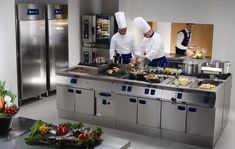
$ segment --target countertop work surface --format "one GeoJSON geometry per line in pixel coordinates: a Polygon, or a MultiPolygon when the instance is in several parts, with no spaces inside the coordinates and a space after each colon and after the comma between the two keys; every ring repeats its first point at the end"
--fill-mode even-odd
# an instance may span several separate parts
{"type": "MultiPolygon", "coordinates": [[[[29,128],[34,124],[35,120],[22,117],[17,117],[19,118],[15,118],[13,123],[12,130],[7,133],[3,134],[0,134],[0,148],[3,149],[55,149],[54,147],[50,147],[43,145],[44,146],[38,145],[29,145],[25,144],[24,139],[24,138],[28,136],[29,132],[29,128]]],[[[102,141],[103,140],[101,144],[95,147],[95,149],[127,149],[130,145],[130,141],[126,139],[119,138],[111,136],[107,134],[103,133],[101,137],[102,141]]]]}

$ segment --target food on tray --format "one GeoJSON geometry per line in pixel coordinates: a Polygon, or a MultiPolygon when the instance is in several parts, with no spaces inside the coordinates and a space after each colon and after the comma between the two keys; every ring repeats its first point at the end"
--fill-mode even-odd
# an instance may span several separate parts
{"type": "Polygon", "coordinates": [[[160,78],[156,75],[154,74],[151,74],[143,76],[147,79],[158,79],[160,78]]]}
{"type": "Polygon", "coordinates": [[[112,69],[108,69],[106,72],[111,75],[113,74],[113,70],[112,69]]]}
{"type": "Polygon", "coordinates": [[[179,77],[178,79],[175,79],[174,84],[177,85],[187,86],[190,82],[190,79],[186,77],[181,77],[183,76],[179,77]]]}
{"type": "Polygon", "coordinates": [[[217,86],[216,85],[208,83],[202,83],[199,87],[199,88],[208,89],[213,89],[217,86]]]}
{"type": "Polygon", "coordinates": [[[101,137],[102,132],[101,128],[97,127],[87,127],[85,126],[81,123],[71,123],[69,122],[63,123],[56,125],[46,123],[40,120],[39,120],[35,122],[35,124],[30,128],[30,132],[28,136],[28,137],[25,138],[25,143],[31,145],[46,145],[54,147],[63,148],[66,146],[69,148],[95,148],[95,146],[100,144],[102,140],[101,141],[100,135],[101,137]]]}
{"type": "Polygon", "coordinates": [[[132,63],[127,64],[131,67],[134,67],[136,65],[132,63]]]}
{"type": "Polygon", "coordinates": [[[163,72],[164,74],[168,74],[173,75],[177,73],[177,69],[171,68],[165,68],[163,72]]]}
{"type": "Polygon", "coordinates": [[[106,71],[107,74],[112,75],[115,73],[118,73],[121,69],[117,67],[113,67],[107,70],[106,71]]]}
{"type": "Polygon", "coordinates": [[[117,67],[114,67],[111,69],[115,72],[117,72],[121,69],[117,67]]]}
{"type": "Polygon", "coordinates": [[[139,70],[131,69],[133,70],[129,71],[130,74],[137,75],[144,75],[148,73],[144,71],[146,70],[141,70],[143,69],[139,70]]]}

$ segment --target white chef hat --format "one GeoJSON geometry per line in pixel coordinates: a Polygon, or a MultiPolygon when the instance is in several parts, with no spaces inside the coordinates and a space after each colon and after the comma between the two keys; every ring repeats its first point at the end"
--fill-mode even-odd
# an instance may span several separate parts
{"type": "Polygon", "coordinates": [[[134,21],[136,25],[143,34],[147,32],[151,29],[150,25],[141,17],[136,17],[134,20],[134,21]]]}
{"type": "Polygon", "coordinates": [[[126,28],[127,26],[124,12],[120,11],[118,12],[117,13],[116,11],[115,16],[118,26],[118,28],[123,29],[121,28],[126,28]]]}

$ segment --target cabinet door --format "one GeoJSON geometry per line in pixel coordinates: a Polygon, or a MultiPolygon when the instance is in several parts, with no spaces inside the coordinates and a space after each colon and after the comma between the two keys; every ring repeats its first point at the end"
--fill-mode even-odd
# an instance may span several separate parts
{"type": "Polygon", "coordinates": [[[92,90],[76,89],[75,90],[75,112],[77,112],[81,113],[94,115],[94,91],[92,90]]]}
{"type": "Polygon", "coordinates": [[[192,134],[198,135],[211,137],[213,136],[214,128],[215,110],[214,108],[209,108],[193,106],[188,106],[187,121],[187,133],[192,134]]]}
{"type": "Polygon", "coordinates": [[[135,97],[120,95],[115,95],[116,104],[116,108],[115,117],[118,121],[119,120],[135,123],[137,122],[137,98],[135,97]]]}
{"type": "Polygon", "coordinates": [[[182,132],[185,132],[186,118],[186,105],[182,104],[173,104],[169,102],[162,102],[162,115],[161,128],[171,130],[182,132]]]}
{"type": "Polygon", "coordinates": [[[148,99],[138,98],[138,124],[140,124],[153,127],[160,127],[160,121],[161,105],[161,101],[157,100],[152,100],[148,99]]]}
{"type": "Polygon", "coordinates": [[[102,116],[107,117],[114,118],[115,114],[115,104],[114,95],[108,92],[96,92],[96,103],[97,101],[96,106],[97,106],[96,109],[97,110],[96,113],[97,116],[102,116]]]}
{"type": "Polygon", "coordinates": [[[60,109],[68,111],[73,111],[74,113],[74,92],[75,92],[74,88],[72,88],[65,86],[57,86],[57,105],[58,109],[60,109]]]}

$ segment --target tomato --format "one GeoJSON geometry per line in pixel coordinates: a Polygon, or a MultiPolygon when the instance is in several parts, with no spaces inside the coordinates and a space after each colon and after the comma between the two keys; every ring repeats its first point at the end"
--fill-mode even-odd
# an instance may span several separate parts
{"type": "Polygon", "coordinates": [[[61,130],[62,134],[66,134],[67,132],[67,128],[65,127],[64,126],[61,130]]]}
{"type": "Polygon", "coordinates": [[[67,133],[67,128],[65,127],[60,126],[62,125],[57,125],[56,130],[56,135],[63,135],[67,133]]]}
{"type": "Polygon", "coordinates": [[[10,110],[10,107],[6,107],[5,110],[8,111],[10,110]]]}
{"type": "Polygon", "coordinates": [[[56,135],[62,135],[61,131],[62,127],[61,125],[57,125],[56,128],[56,135]]]}
{"type": "Polygon", "coordinates": [[[78,137],[79,140],[86,139],[88,139],[88,135],[83,133],[81,133],[78,137]]]}

